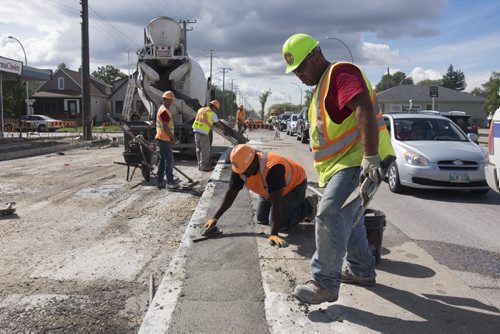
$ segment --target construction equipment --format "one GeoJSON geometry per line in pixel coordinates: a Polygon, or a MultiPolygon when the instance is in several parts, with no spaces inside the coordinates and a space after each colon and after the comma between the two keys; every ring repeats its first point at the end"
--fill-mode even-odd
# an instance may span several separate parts
{"type": "MultiPolygon", "coordinates": [[[[136,70],[129,78],[122,114],[123,118],[131,133],[135,135],[142,134],[144,140],[151,142],[155,138],[156,128],[156,113],[162,100],[162,96],[165,91],[172,91],[176,97],[170,109],[174,123],[174,130],[177,141],[173,145],[174,150],[188,153],[194,155],[196,150],[192,125],[199,108],[210,100],[210,86],[211,78],[205,80],[205,75],[199,63],[187,54],[187,36],[186,21],[182,26],[173,19],[166,17],[158,17],[149,22],[144,32],[144,46],[137,51],[137,57],[136,70]],[[142,101],[144,109],[140,112],[134,109],[133,98],[136,91],[142,101]]],[[[213,130],[234,144],[244,143],[248,140],[235,131],[223,121],[223,129],[214,126],[213,130]]],[[[128,149],[128,143],[133,139],[126,130],[124,138],[125,148],[128,149]]]]}
{"type": "Polygon", "coordinates": [[[375,194],[386,175],[390,165],[396,160],[396,156],[388,155],[380,164],[381,174],[381,179],[377,182],[372,181],[370,178],[362,176],[360,180],[359,186],[350,196],[343,206],[343,208],[349,205],[358,200],[361,200],[361,209],[358,214],[354,218],[354,226],[359,223],[375,194]]]}

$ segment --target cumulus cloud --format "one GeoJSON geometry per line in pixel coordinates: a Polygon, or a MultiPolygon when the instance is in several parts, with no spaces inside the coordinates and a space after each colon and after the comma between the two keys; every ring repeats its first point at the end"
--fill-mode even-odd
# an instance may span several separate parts
{"type": "Polygon", "coordinates": [[[417,83],[423,80],[429,79],[432,80],[437,80],[442,78],[443,74],[431,69],[424,69],[420,67],[416,67],[411,71],[410,75],[415,83],[417,83]]]}

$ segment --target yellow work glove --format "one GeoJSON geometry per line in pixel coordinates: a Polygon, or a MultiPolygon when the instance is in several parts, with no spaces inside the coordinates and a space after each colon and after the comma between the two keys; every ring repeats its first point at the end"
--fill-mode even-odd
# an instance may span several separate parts
{"type": "Polygon", "coordinates": [[[204,227],[206,230],[210,230],[214,228],[216,225],[218,220],[215,218],[211,218],[205,223],[204,227]]]}
{"type": "Polygon", "coordinates": [[[275,245],[280,248],[283,247],[287,247],[288,245],[288,243],[283,239],[276,235],[272,235],[268,237],[268,240],[271,245],[275,245]]]}

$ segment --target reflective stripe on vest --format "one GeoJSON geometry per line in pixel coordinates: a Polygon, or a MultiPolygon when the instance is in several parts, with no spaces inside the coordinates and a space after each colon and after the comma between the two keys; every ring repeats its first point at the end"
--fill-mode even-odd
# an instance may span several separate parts
{"type": "Polygon", "coordinates": [[[169,127],[172,133],[174,133],[174,125],[172,116],[168,109],[163,105],[162,104],[157,113],[156,120],[156,134],[155,139],[158,139],[164,141],[169,141],[171,140],[167,133],[166,132],[163,126],[163,122],[161,118],[161,114],[165,112],[168,113],[169,117],[168,127],[169,127]]]}
{"type": "Polygon", "coordinates": [[[192,126],[193,129],[197,130],[197,132],[201,132],[205,134],[208,134],[213,124],[212,115],[215,113],[208,107],[203,107],[198,110],[196,118],[192,126]]]}
{"type": "MultiPolygon", "coordinates": [[[[317,86],[311,102],[311,106],[309,111],[310,133],[310,145],[313,152],[314,162],[314,166],[318,173],[320,186],[324,186],[335,173],[344,168],[359,166],[363,155],[363,146],[361,142],[361,133],[358,127],[354,111],[340,124],[337,124],[332,121],[329,116],[325,106],[325,102],[330,86],[330,81],[335,69],[339,65],[351,63],[340,62],[330,65],[321,78],[317,86]]],[[[376,99],[376,95],[369,81],[364,73],[358,68],[363,77],[365,84],[370,95],[379,131],[379,153],[382,159],[389,154],[394,154],[386,127],[376,99]]]]}

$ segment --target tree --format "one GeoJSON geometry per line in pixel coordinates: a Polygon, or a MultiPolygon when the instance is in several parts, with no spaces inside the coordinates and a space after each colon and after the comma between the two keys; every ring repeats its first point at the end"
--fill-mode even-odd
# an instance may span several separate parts
{"type": "Polygon", "coordinates": [[[114,81],[115,81],[122,78],[127,76],[123,73],[118,69],[111,65],[107,65],[102,67],[98,67],[97,71],[92,72],[92,76],[108,84],[112,85],[114,81]]]}
{"type": "Polygon", "coordinates": [[[271,90],[270,89],[261,93],[261,94],[259,97],[259,101],[261,105],[261,120],[264,120],[264,111],[265,105],[270,94],[271,94],[271,90]]]}
{"type": "Polygon", "coordinates": [[[474,88],[471,92],[472,95],[486,97],[486,92],[482,89],[478,87],[474,88]]]}
{"type": "Polygon", "coordinates": [[[402,84],[413,84],[413,80],[411,77],[407,77],[405,73],[400,71],[398,71],[393,74],[384,74],[381,79],[381,80],[375,87],[376,92],[379,92],[393,87],[402,84]]]}
{"type": "Polygon", "coordinates": [[[65,63],[63,62],[57,65],[57,69],[67,69],[67,67],[65,63]]]}
{"type": "Polygon", "coordinates": [[[450,65],[447,72],[444,76],[443,74],[442,82],[442,86],[445,87],[459,91],[463,91],[466,87],[467,85],[465,80],[465,76],[463,72],[459,70],[455,71],[452,65],[450,63],[450,65]]]}
{"type": "Polygon", "coordinates": [[[500,72],[493,72],[489,79],[489,81],[482,85],[486,96],[486,101],[484,105],[484,110],[486,114],[493,112],[500,107],[500,72]]]}
{"type": "Polygon", "coordinates": [[[439,79],[439,80],[424,79],[424,80],[418,82],[417,85],[423,85],[442,86],[442,80],[439,79]]]}

